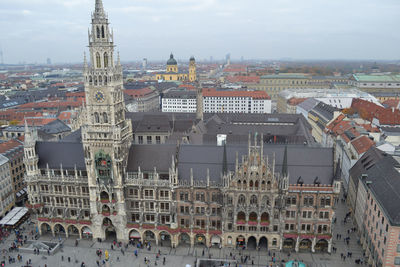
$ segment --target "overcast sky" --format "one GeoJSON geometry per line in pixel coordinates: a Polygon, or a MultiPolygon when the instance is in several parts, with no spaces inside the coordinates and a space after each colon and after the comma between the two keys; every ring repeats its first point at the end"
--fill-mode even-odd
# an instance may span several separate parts
{"type": "MultiPolygon", "coordinates": [[[[178,59],[186,59],[193,55],[198,59],[210,58],[221,59],[230,51],[232,58],[243,58],[277,59],[281,58],[304,59],[400,59],[400,0],[102,0],[115,34],[115,42],[123,61],[139,60],[145,57],[151,60],[161,59],[166,60],[172,50],[178,59]]],[[[80,62],[87,45],[87,31],[95,0],[0,0],[0,46],[3,50],[5,63],[32,62],[45,62],[48,56],[54,62],[80,62]]]]}

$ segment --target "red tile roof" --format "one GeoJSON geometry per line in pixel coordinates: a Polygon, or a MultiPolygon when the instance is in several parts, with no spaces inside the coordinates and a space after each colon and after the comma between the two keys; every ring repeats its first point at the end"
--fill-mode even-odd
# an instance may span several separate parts
{"type": "Polygon", "coordinates": [[[353,140],[351,143],[354,148],[357,152],[359,154],[361,154],[365,152],[372,146],[375,144],[372,140],[367,137],[368,136],[363,135],[358,138],[353,140]]]}
{"type": "Polygon", "coordinates": [[[21,126],[25,124],[25,121],[27,122],[28,126],[43,126],[57,119],[55,118],[39,117],[35,117],[33,118],[24,118],[26,119],[22,122],[19,123],[21,126]]]}
{"type": "Polygon", "coordinates": [[[400,100],[396,99],[389,99],[381,103],[385,106],[392,108],[392,107],[397,108],[399,104],[399,102],[400,100]]]}
{"type": "Polygon", "coordinates": [[[85,97],[85,92],[67,92],[66,95],[66,97],[85,97]]]}
{"type": "Polygon", "coordinates": [[[260,77],[258,76],[229,76],[225,78],[228,82],[235,83],[259,83],[260,81],[260,77]]]}
{"type": "Polygon", "coordinates": [[[390,108],[386,108],[379,106],[374,103],[365,100],[359,99],[353,99],[352,106],[353,109],[357,110],[358,114],[364,119],[371,121],[373,118],[377,118],[381,125],[396,125],[400,124],[400,110],[390,108]]]}
{"type": "Polygon", "coordinates": [[[236,73],[243,72],[247,72],[247,66],[244,65],[232,64],[224,68],[223,72],[232,72],[236,73]]]}
{"type": "Polygon", "coordinates": [[[362,127],[369,132],[376,133],[380,132],[380,130],[376,127],[374,127],[370,124],[361,124],[362,127]]]}
{"type": "Polygon", "coordinates": [[[191,90],[196,90],[196,87],[190,84],[182,84],[178,86],[180,87],[178,88],[185,88],[190,91],[191,90]]]}
{"type": "Polygon", "coordinates": [[[0,120],[11,121],[24,121],[22,120],[26,117],[33,117],[42,116],[42,114],[41,112],[31,111],[20,111],[16,109],[9,109],[11,110],[0,111],[0,120]]]}
{"type": "Polygon", "coordinates": [[[24,104],[19,106],[18,109],[23,109],[30,108],[28,109],[42,108],[46,109],[47,108],[61,108],[74,107],[78,107],[82,105],[82,102],[80,101],[50,101],[48,102],[33,102],[24,104]]]}
{"type": "Polygon", "coordinates": [[[288,100],[288,104],[294,106],[296,106],[301,103],[305,101],[306,100],[308,99],[306,98],[293,98],[295,97],[291,98],[288,100]]]}
{"type": "Polygon", "coordinates": [[[0,153],[4,153],[10,150],[11,149],[15,148],[24,144],[20,141],[16,139],[12,139],[5,142],[1,143],[0,144],[0,153]]]}
{"type": "Polygon", "coordinates": [[[255,99],[270,99],[269,95],[264,91],[231,91],[225,90],[227,91],[218,90],[210,88],[207,88],[202,90],[203,97],[251,97],[255,99]]]}
{"type": "Polygon", "coordinates": [[[125,94],[126,94],[134,98],[138,98],[143,97],[150,94],[154,92],[154,90],[148,87],[144,87],[146,88],[138,89],[130,89],[124,90],[125,94]]]}

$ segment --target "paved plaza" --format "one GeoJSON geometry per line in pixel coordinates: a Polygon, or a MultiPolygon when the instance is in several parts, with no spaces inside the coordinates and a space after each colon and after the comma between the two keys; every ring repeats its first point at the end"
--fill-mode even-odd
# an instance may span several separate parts
{"type": "MultiPolygon", "coordinates": [[[[241,256],[248,256],[247,264],[243,264],[238,262],[237,266],[269,266],[271,259],[267,251],[226,249],[198,247],[191,248],[181,246],[175,249],[168,247],[159,247],[153,246],[149,252],[147,249],[139,249],[138,258],[134,254],[135,247],[131,246],[122,254],[120,249],[111,250],[111,243],[83,240],[79,241],[78,247],[75,247],[75,239],[68,239],[64,241],[63,250],[51,256],[45,255],[21,254],[23,258],[22,262],[8,264],[8,255],[17,258],[18,252],[4,252],[3,249],[7,250],[13,240],[14,233],[8,239],[1,244],[2,258],[5,256],[6,266],[16,266],[20,267],[24,265],[28,259],[32,259],[32,267],[44,267],[45,263],[49,267],[59,267],[80,266],[83,261],[87,267],[93,267],[97,266],[96,260],[100,259],[96,255],[96,249],[108,250],[110,254],[110,260],[105,266],[133,266],[137,267],[156,266],[179,267],[189,264],[193,266],[196,258],[228,259],[232,261],[231,253],[236,256],[236,260],[240,260],[241,256]],[[144,264],[144,257],[150,258],[150,264],[144,264]],[[160,249],[161,254],[160,258],[156,261],[156,255],[160,249]],[[166,262],[163,266],[163,258],[166,257],[166,262]],[[69,256],[70,262],[67,261],[69,256]],[[64,259],[62,262],[62,255],[64,259]]],[[[290,259],[297,259],[303,261],[307,267],[344,267],[357,266],[354,261],[362,257],[362,251],[359,245],[357,236],[353,233],[349,235],[351,239],[349,245],[344,244],[343,238],[347,236],[347,230],[354,226],[351,223],[343,224],[343,219],[347,211],[345,204],[339,201],[336,211],[337,221],[334,225],[333,246],[337,248],[337,252],[332,254],[324,253],[300,253],[290,252],[290,259]],[[341,253],[347,254],[347,252],[352,252],[352,258],[347,258],[344,262],[341,258],[341,253]],[[336,233],[342,234],[342,240],[336,240],[336,233]]],[[[275,252],[278,261],[273,266],[280,266],[276,264],[282,260],[289,261],[288,252],[275,252]]],[[[59,238],[54,238],[50,236],[42,236],[39,240],[46,241],[51,240],[57,242],[59,238]]],[[[30,237],[29,232],[34,229],[34,226],[25,224],[25,234],[30,237]]],[[[235,263],[230,266],[236,266],[235,263]]]]}

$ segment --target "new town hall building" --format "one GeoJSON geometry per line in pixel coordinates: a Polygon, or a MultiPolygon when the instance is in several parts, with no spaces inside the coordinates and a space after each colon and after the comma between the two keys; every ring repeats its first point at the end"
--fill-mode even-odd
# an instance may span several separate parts
{"type": "Polygon", "coordinates": [[[84,127],[62,140],[54,142],[45,142],[38,140],[37,131],[26,126],[24,160],[27,172],[26,178],[29,194],[29,206],[37,216],[38,228],[41,234],[49,233],[58,236],[118,240],[126,242],[130,239],[148,240],[161,245],[179,246],[183,244],[194,245],[237,246],[315,251],[331,249],[332,220],[334,216],[333,206],[340,191],[340,180],[333,165],[333,149],[317,147],[312,141],[310,127],[299,114],[204,114],[199,105],[197,114],[138,114],[125,112],[123,93],[122,67],[118,59],[115,64],[113,38],[101,0],[96,0],[96,7],[92,17],[92,27],[89,42],[91,64],[85,63],[84,72],[86,100],[84,127]],[[148,140],[138,143],[134,140],[148,140]]]}

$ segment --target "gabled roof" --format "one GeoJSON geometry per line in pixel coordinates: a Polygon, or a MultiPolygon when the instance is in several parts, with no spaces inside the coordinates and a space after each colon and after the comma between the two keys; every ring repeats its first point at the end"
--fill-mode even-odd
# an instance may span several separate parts
{"type": "Polygon", "coordinates": [[[372,146],[375,144],[373,141],[366,136],[364,135],[361,136],[350,142],[359,155],[365,152],[372,146]]]}
{"type": "Polygon", "coordinates": [[[59,142],[36,142],[36,152],[39,157],[39,162],[38,164],[39,168],[46,168],[47,164],[52,169],[60,169],[62,165],[63,169],[75,169],[75,165],[78,170],[85,170],[86,168],[84,157],[83,145],[81,143],[59,142]]]}
{"type": "Polygon", "coordinates": [[[149,172],[153,172],[156,167],[158,172],[168,172],[171,166],[172,162],[172,157],[176,158],[177,149],[177,145],[159,144],[161,145],[132,145],[129,151],[127,171],[130,172],[137,172],[140,166],[141,171],[149,172]]]}
{"type": "MultiPolygon", "coordinates": [[[[333,153],[331,148],[314,148],[296,145],[287,145],[287,170],[289,174],[290,184],[296,184],[297,180],[301,176],[305,184],[312,184],[317,176],[321,184],[331,184],[334,176],[333,169],[333,153]]],[[[193,170],[193,175],[195,180],[205,180],[207,175],[207,169],[209,169],[210,179],[215,182],[220,182],[223,163],[223,156],[224,146],[204,145],[199,146],[193,145],[181,145],[178,158],[178,169],[179,179],[190,181],[191,170],[193,170]]],[[[285,145],[276,145],[264,144],[264,155],[269,157],[270,163],[275,155],[275,172],[280,172],[286,168],[283,168],[285,145]]],[[[247,145],[229,145],[229,142],[226,146],[227,154],[227,169],[233,172],[235,167],[236,151],[239,158],[248,153],[247,145]]]]}
{"type": "Polygon", "coordinates": [[[369,189],[372,193],[392,225],[400,226],[400,174],[398,170],[400,164],[391,156],[372,146],[357,162],[350,170],[351,179],[355,182],[356,187],[360,181],[364,184],[365,188],[369,189]],[[363,178],[361,177],[367,175],[363,178]]]}
{"type": "Polygon", "coordinates": [[[55,120],[54,120],[40,128],[40,130],[48,134],[56,134],[60,133],[69,132],[71,131],[71,128],[68,126],[62,121],[58,119],[57,119],[55,120]]]}

